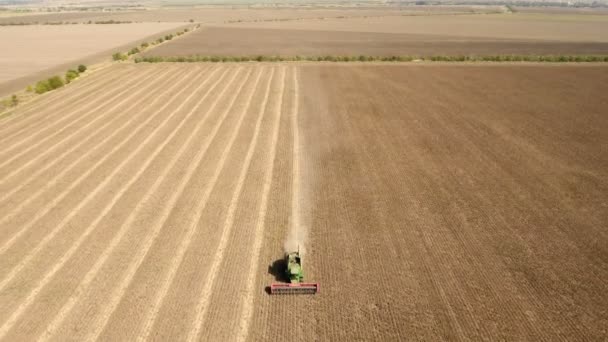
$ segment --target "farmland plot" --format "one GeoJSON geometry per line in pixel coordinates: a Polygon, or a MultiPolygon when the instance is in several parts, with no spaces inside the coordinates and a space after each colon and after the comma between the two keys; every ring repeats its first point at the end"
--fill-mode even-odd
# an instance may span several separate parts
{"type": "Polygon", "coordinates": [[[287,337],[294,340],[486,339],[491,340],[602,340],[608,318],[603,310],[608,304],[604,283],[608,270],[606,198],[608,194],[606,101],[601,92],[608,82],[604,66],[499,66],[287,64],[193,64],[117,65],[27,104],[0,123],[0,340],[266,340],[287,337]],[[271,297],[263,289],[280,276],[273,267],[292,231],[300,232],[307,280],[321,282],[321,292],[317,296],[271,297]]]}
{"type": "MultiPolygon", "coordinates": [[[[311,299],[271,298],[260,294],[255,305],[261,313],[254,319],[253,330],[262,332],[258,340],[270,339],[274,336],[302,336],[301,340],[606,340],[608,298],[605,280],[608,276],[608,150],[608,103],[603,91],[608,83],[606,67],[581,67],[446,65],[381,65],[367,66],[327,64],[319,66],[311,65],[300,67],[300,151],[303,197],[302,224],[310,227],[307,267],[309,278],[321,283],[321,294],[311,299]]],[[[269,260],[281,250],[284,235],[268,233],[262,260],[269,260]]],[[[273,278],[260,279],[259,287],[273,278]]]]}
{"type": "Polygon", "coordinates": [[[100,91],[116,74],[109,71],[74,88],[72,96],[86,98],[83,103],[66,108],[59,95],[45,99],[2,121],[1,182],[1,290],[0,337],[7,340],[40,338],[44,340],[83,339],[185,338],[246,336],[246,331],[230,330],[245,312],[252,313],[249,302],[257,288],[242,289],[252,276],[245,262],[233,263],[243,268],[231,269],[234,259],[247,260],[253,251],[247,246],[234,244],[234,238],[247,236],[254,239],[262,232],[281,123],[288,119],[293,106],[294,68],[283,66],[240,66],[226,67],[213,65],[183,66],[140,67],[122,66],[122,81],[110,91],[100,91]],[[224,296],[222,289],[236,289],[245,296],[224,296]],[[229,320],[210,329],[207,323],[219,321],[226,315],[229,320]]]}
{"type": "MultiPolygon", "coordinates": [[[[158,56],[165,57],[198,55],[209,56],[323,56],[327,55],[348,56],[391,56],[395,55],[418,56],[446,55],[450,56],[465,55],[580,55],[588,54],[603,55],[608,54],[608,42],[562,41],[553,41],[492,37],[477,37],[473,36],[461,37],[445,34],[419,33],[359,32],[345,30],[321,30],[323,22],[318,25],[319,29],[315,30],[315,22],[308,22],[307,29],[219,27],[206,27],[181,39],[143,53],[144,56],[158,56]]],[[[470,24],[474,24],[476,19],[471,17],[470,24]]],[[[348,21],[341,23],[348,27],[348,21]]],[[[445,21],[450,22],[449,16],[445,21]]],[[[305,22],[297,22],[301,25],[305,22]]]]}

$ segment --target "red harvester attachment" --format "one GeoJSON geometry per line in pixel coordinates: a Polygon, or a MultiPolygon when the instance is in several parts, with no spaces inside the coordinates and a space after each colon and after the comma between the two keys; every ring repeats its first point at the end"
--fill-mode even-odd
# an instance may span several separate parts
{"type": "Polygon", "coordinates": [[[270,289],[270,294],[316,294],[319,290],[319,283],[309,283],[303,282],[304,277],[302,265],[302,260],[299,253],[299,247],[297,251],[285,254],[285,271],[284,269],[285,276],[289,281],[289,283],[279,283],[271,284],[270,289]]]}
{"type": "Polygon", "coordinates": [[[271,284],[270,289],[271,294],[315,294],[319,292],[319,283],[274,283],[276,284],[271,284]]]}

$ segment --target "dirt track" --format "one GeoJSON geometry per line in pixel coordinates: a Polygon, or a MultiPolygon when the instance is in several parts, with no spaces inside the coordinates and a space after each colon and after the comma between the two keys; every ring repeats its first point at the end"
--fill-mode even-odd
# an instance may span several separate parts
{"type": "Polygon", "coordinates": [[[603,280],[608,277],[608,206],[607,103],[603,91],[608,83],[606,66],[448,66],[436,65],[160,64],[117,66],[34,101],[0,123],[0,340],[143,339],[263,340],[286,337],[301,340],[477,339],[538,340],[605,340],[608,298],[603,280]],[[263,288],[276,279],[270,266],[281,254],[294,208],[298,207],[300,224],[309,227],[307,279],[321,282],[321,293],[314,297],[269,297],[263,288]]]}

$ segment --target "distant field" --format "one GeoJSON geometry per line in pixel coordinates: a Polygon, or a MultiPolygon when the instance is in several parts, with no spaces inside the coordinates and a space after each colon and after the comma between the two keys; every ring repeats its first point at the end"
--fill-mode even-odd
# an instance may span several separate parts
{"type": "Polygon", "coordinates": [[[96,25],[44,25],[0,27],[0,40],[2,44],[2,52],[0,56],[0,95],[10,89],[14,89],[16,85],[23,87],[28,83],[37,79],[31,76],[59,66],[63,67],[57,71],[62,73],[66,71],[69,63],[90,62],[101,59],[109,58],[113,49],[134,41],[170,30],[182,25],[182,23],[148,23],[144,24],[96,25]],[[26,83],[14,80],[26,77],[26,83]]]}
{"type": "Polygon", "coordinates": [[[143,54],[145,56],[188,56],[192,55],[223,56],[279,55],[285,56],[366,55],[382,56],[391,55],[416,55],[420,56],[439,55],[491,55],[500,54],[527,55],[551,55],[608,54],[608,42],[567,42],[468,37],[456,37],[449,35],[379,33],[367,32],[296,30],[278,29],[235,28],[228,27],[208,27],[197,31],[181,39],[164,45],[143,54]]]}
{"type": "Polygon", "coordinates": [[[250,8],[240,6],[230,7],[214,6],[210,7],[154,9],[126,12],[95,12],[35,14],[13,18],[0,17],[0,23],[15,22],[77,21],[82,22],[100,20],[113,20],[147,22],[183,22],[192,19],[198,22],[215,24],[233,21],[244,21],[265,20],[330,17],[390,16],[388,15],[423,14],[429,15],[438,14],[484,12],[494,12],[500,9],[495,6],[434,6],[376,7],[370,8],[336,7],[332,8],[306,7],[250,8]]]}
{"type": "Polygon", "coordinates": [[[178,41],[173,42],[148,52],[146,56],[183,56],[196,55],[219,56],[268,55],[422,55],[492,55],[499,54],[522,55],[602,55],[608,53],[608,16],[535,14],[517,14],[394,16],[358,18],[311,19],[284,21],[243,22],[208,26],[178,41]]]}
{"type": "Polygon", "coordinates": [[[558,14],[597,15],[608,15],[608,8],[584,8],[562,7],[535,7],[515,6],[511,7],[516,11],[522,13],[535,13],[554,14],[558,14]]]}
{"type": "Polygon", "coordinates": [[[590,42],[608,42],[608,16],[572,15],[562,15],[516,14],[461,15],[437,16],[412,16],[373,18],[348,18],[342,19],[308,20],[284,22],[236,23],[229,27],[296,29],[320,31],[338,31],[361,32],[415,34],[430,34],[438,36],[451,36],[455,39],[472,37],[494,39],[507,39],[549,41],[590,42]]]}

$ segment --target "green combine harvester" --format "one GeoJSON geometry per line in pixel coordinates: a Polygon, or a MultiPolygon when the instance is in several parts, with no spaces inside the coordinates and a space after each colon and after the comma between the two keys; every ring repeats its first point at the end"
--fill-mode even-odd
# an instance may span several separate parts
{"type": "Polygon", "coordinates": [[[277,283],[271,284],[271,294],[316,294],[319,290],[319,283],[307,283],[303,282],[304,277],[303,273],[302,260],[298,247],[298,251],[286,253],[285,258],[286,267],[285,272],[287,279],[289,279],[289,283],[277,283]]]}

